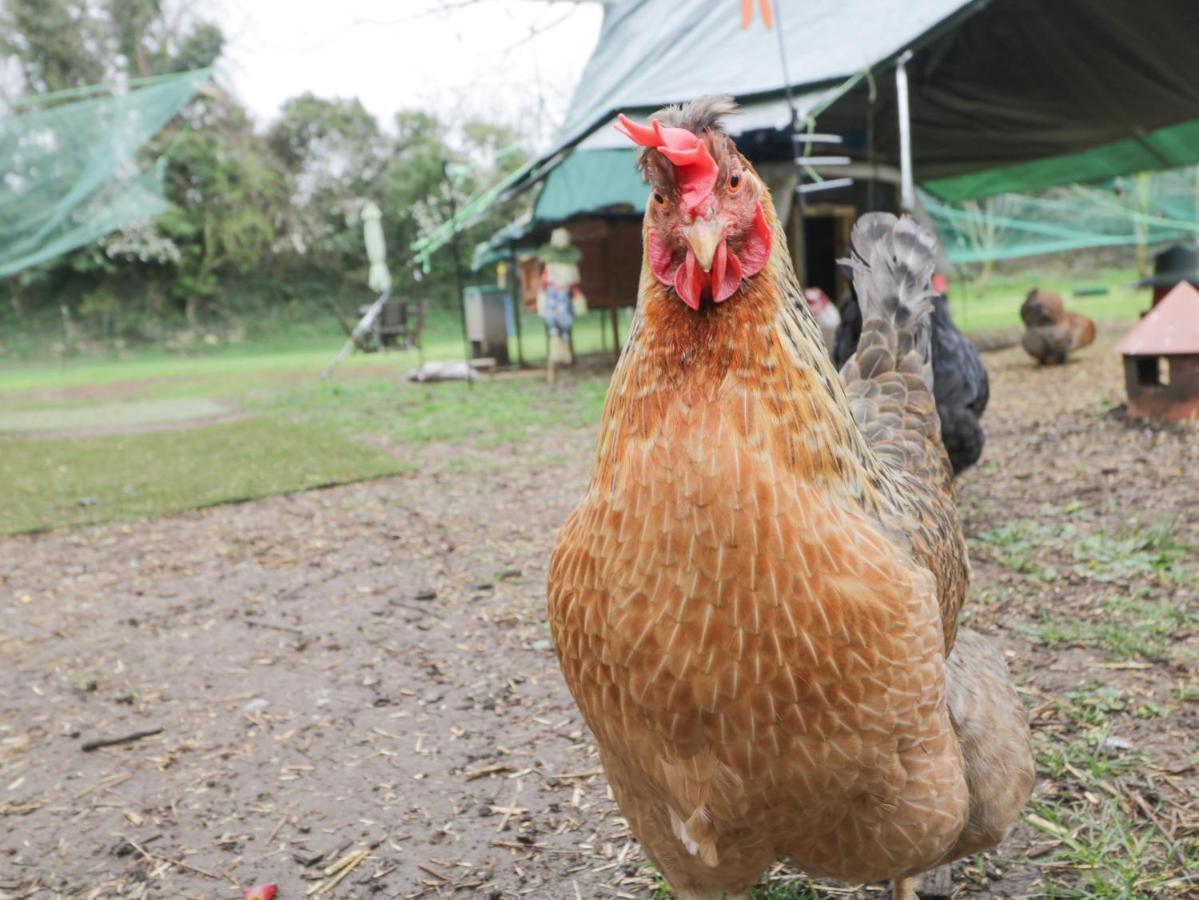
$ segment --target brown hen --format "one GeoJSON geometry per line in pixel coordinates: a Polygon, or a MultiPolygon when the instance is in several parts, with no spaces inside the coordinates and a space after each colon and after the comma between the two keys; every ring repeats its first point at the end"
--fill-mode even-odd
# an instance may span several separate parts
{"type": "Polygon", "coordinates": [[[1066,310],[1059,294],[1035,289],[1027,295],[1020,312],[1025,328],[1022,338],[1022,345],[1027,353],[1043,365],[1056,365],[1065,363],[1069,353],[1088,346],[1094,341],[1096,333],[1094,322],[1084,315],[1066,310]]]}
{"type": "Polygon", "coordinates": [[[869,215],[855,226],[852,270],[865,321],[859,350],[837,377],[801,294],[766,187],[719,126],[729,101],[707,100],[663,111],[653,129],[626,122],[624,130],[644,147],[640,164],[652,186],[637,314],[608,393],[591,486],[559,535],[548,578],[549,617],[562,672],[595,738],[616,800],[652,862],[683,899],[744,895],[774,860],[787,857],[805,873],[857,882],[894,879],[898,896],[912,896],[912,876],[998,842],[1030,794],[1033,772],[1027,724],[999,653],[984,637],[955,627],[969,577],[966,551],[930,388],[928,314],[933,258],[931,239],[909,219],[869,215]]]}

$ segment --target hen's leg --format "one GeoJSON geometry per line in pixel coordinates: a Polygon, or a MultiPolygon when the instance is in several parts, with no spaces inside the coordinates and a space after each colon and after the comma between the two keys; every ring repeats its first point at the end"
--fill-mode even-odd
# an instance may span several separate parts
{"type": "Polygon", "coordinates": [[[915,888],[915,879],[911,878],[906,878],[902,879],[897,879],[892,881],[892,900],[918,900],[915,888]]]}

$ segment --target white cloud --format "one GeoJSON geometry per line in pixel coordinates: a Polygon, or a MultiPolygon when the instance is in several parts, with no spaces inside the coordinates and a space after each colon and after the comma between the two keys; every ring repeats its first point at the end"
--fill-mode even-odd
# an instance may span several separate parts
{"type": "Polygon", "coordinates": [[[220,79],[263,123],[273,117],[284,100],[307,90],[325,97],[357,97],[386,125],[397,110],[415,108],[444,111],[448,118],[482,114],[525,126],[544,144],[562,118],[569,97],[598,36],[602,12],[600,4],[532,0],[260,0],[218,0],[197,13],[215,18],[229,39],[220,79]]]}

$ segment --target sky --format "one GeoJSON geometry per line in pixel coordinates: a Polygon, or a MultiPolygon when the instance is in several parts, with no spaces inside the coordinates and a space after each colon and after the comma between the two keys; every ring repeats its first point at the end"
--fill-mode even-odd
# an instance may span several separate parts
{"type": "Polygon", "coordinates": [[[261,124],[271,121],[287,98],[309,91],[321,97],[356,97],[387,126],[397,110],[418,108],[444,112],[449,119],[479,116],[524,127],[539,146],[548,143],[563,117],[569,98],[598,37],[602,13],[599,3],[548,0],[218,0],[194,9],[202,16],[214,17],[229,41],[219,73],[223,85],[246,104],[261,124]]]}

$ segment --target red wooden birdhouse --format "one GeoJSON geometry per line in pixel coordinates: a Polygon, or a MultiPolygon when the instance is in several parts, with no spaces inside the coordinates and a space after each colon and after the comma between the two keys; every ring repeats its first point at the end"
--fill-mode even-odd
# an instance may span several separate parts
{"type": "Polygon", "coordinates": [[[1134,417],[1180,421],[1199,417],[1199,289],[1184,281],[1175,286],[1115,347],[1124,359],[1129,414],[1134,417]]]}

